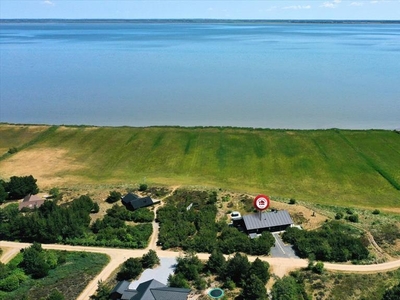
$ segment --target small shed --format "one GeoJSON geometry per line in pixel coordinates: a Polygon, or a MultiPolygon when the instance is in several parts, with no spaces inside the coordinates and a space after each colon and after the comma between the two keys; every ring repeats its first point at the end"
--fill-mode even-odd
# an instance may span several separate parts
{"type": "Polygon", "coordinates": [[[261,218],[259,213],[252,214],[243,216],[243,222],[247,233],[250,234],[256,233],[256,234],[260,233],[264,231],[268,231],[272,232],[281,231],[293,225],[293,220],[292,220],[288,211],[284,210],[279,210],[281,211],[265,212],[261,213],[261,218]]]}
{"type": "Polygon", "coordinates": [[[22,202],[19,203],[19,210],[23,210],[21,209],[26,208],[32,209],[40,207],[44,202],[45,200],[36,195],[33,195],[29,194],[24,198],[22,202]]]}

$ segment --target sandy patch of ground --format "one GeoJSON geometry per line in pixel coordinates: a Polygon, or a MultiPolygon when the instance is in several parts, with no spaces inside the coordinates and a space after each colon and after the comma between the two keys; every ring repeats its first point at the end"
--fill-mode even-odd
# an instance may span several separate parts
{"type": "Polygon", "coordinates": [[[19,152],[5,160],[0,162],[1,175],[6,179],[12,176],[24,176],[31,175],[38,180],[39,188],[52,187],[60,185],[64,185],[70,182],[78,182],[79,179],[71,175],[63,175],[76,170],[84,168],[83,166],[77,163],[69,157],[65,149],[49,148],[41,149],[31,149],[19,152]]]}
{"type": "Polygon", "coordinates": [[[294,204],[292,205],[285,203],[275,201],[271,201],[271,207],[281,210],[287,210],[290,214],[292,218],[296,225],[301,225],[305,229],[314,229],[320,227],[324,223],[328,216],[323,215],[312,210],[299,204],[294,204]]]}

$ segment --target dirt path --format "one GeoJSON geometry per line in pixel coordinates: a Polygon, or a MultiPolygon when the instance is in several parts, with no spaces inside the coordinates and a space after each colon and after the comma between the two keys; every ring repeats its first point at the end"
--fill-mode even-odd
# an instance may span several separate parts
{"type": "Polygon", "coordinates": [[[1,262],[5,264],[6,264],[16,255],[17,255],[20,249],[16,248],[2,247],[3,251],[3,253],[0,259],[0,263],[1,262]]]}
{"type": "MultiPolygon", "coordinates": [[[[136,250],[109,248],[78,246],[61,245],[55,244],[43,244],[42,247],[48,249],[74,251],[83,251],[107,254],[110,258],[109,264],[89,283],[85,289],[76,300],[87,300],[90,296],[94,294],[97,288],[97,284],[99,280],[105,281],[118,266],[130,257],[140,257],[148,251],[146,249],[136,250]]],[[[371,273],[389,271],[395,269],[400,268],[400,260],[380,264],[370,265],[354,265],[340,264],[324,263],[326,270],[336,271],[358,273],[371,273]]],[[[283,258],[259,257],[261,260],[266,261],[270,264],[273,273],[280,277],[295,269],[306,267],[309,261],[303,259],[283,258]]],[[[27,243],[23,243],[0,241],[0,247],[9,249],[1,256],[1,261],[9,261],[19,250],[31,246],[27,243]]],[[[158,257],[178,257],[182,252],[156,250],[158,257]]],[[[209,254],[205,253],[198,253],[197,256],[203,260],[208,260],[209,254]]],[[[257,256],[248,256],[250,261],[256,260],[257,256]]]]}
{"type": "Polygon", "coordinates": [[[179,188],[179,186],[173,186],[171,192],[167,194],[167,195],[160,199],[160,205],[159,205],[154,208],[154,219],[152,223],[152,228],[153,230],[152,235],[150,239],[149,244],[146,250],[150,250],[151,249],[156,251],[157,250],[161,250],[161,248],[157,246],[157,241],[159,233],[159,229],[160,227],[158,222],[156,222],[157,214],[157,210],[163,206],[165,202],[164,201],[165,199],[173,194],[175,190],[179,188]]]}

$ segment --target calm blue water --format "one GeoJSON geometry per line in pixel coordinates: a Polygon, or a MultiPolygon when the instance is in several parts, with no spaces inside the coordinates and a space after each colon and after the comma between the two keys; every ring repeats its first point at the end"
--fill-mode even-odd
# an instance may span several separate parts
{"type": "Polygon", "coordinates": [[[0,122],[27,123],[115,125],[143,126],[154,125],[210,126],[215,125],[279,128],[380,128],[391,129],[400,127],[400,24],[394,24],[246,24],[144,24],[130,23],[4,24],[0,25],[0,122]]]}

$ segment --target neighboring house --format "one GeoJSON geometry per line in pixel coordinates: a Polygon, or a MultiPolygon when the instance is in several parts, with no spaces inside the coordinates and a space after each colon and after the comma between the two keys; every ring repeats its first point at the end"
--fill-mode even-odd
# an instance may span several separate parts
{"type": "Polygon", "coordinates": [[[276,232],[277,231],[282,231],[289,227],[293,226],[293,222],[294,223],[289,214],[286,210],[279,210],[281,211],[265,212],[261,213],[261,219],[259,213],[252,214],[243,216],[243,223],[245,230],[248,234],[258,234],[264,231],[276,232]]]}
{"type": "Polygon", "coordinates": [[[112,291],[110,295],[110,299],[115,300],[187,300],[191,290],[182,288],[174,288],[168,287],[160,282],[153,279],[142,283],[138,285],[137,289],[129,289],[130,282],[126,281],[120,281],[115,287],[112,291]]]}
{"type": "Polygon", "coordinates": [[[34,209],[35,207],[37,208],[41,206],[44,202],[45,200],[36,195],[33,195],[29,194],[24,198],[22,202],[19,203],[19,210],[23,209],[24,208],[34,209]]]}
{"type": "Polygon", "coordinates": [[[147,196],[142,198],[132,193],[129,193],[122,198],[122,203],[128,208],[134,210],[144,207],[146,207],[151,206],[160,202],[161,201],[154,201],[151,197],[147,196]]]}

